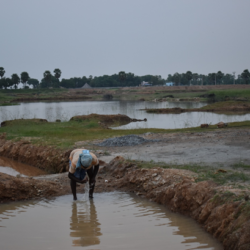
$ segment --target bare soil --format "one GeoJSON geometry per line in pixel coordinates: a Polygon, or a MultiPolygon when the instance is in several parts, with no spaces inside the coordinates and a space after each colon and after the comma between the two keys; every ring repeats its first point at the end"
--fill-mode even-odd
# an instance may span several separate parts
{"type": "MultiPolygon", "coordinates": [[[[104,151],[109,156],[102,156],[103,160],[108,162],[116,156],[121,156],[128,159],[146,161],[154,161],[157,166],[157,162],[164,162],[170,164],[204,164],[209,166],[230,168],[235,164],[242,163],[250,165],[250,129],[246,128],[238,129],[230,128],[230,124],[228,128],[222,128],[215,131],[208,131],[204,127],[204,132],[184,133],[148,133],[141,135],[146,139],[156,139],[160,141],[156,142],[150,142],[135,146],[115,147],[94,147],[97,149],[104,151]]],[[[81,142],[77,142],[76,145],[81,146],[81,142]]],[[[97,141],[93,143],[98,143],[102,141],[97,141]]]]}

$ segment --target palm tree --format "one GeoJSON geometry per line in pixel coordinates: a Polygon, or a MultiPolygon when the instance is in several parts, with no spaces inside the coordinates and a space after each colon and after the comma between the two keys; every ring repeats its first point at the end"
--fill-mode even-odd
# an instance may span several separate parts
{"type": "Polygon", "coordinates": [[[4,68],[2,67],[0,67],[0,74],[1,78],[4,76],[5,72],[4,68]]]}
{"type": "Polygon", "coordinates": [[[21,75],[21,81],[24,85],[25,86],[26,86],[26,82],[30,79],[29,74],[26,72],[22,72],[21,75]]]}
{"type": "Polygon", "coordinates": [[[57,78],[59,81],[59,77],[60,78],[62,73],[60,69],[56,68],[54,71],[54,75],[56,79],[57,78]]]}
{"type": "Polygon", "coordinates": [[[19,78],[18,74],[12,74],[11,79],[14,85],[15,85],[15,89],[17,89],[17,86],[20,82],[20,76],[19,78]]]}
{"type": "Polygon", "coordinates": [[[126,75],[125,71],[120,71],[118,75],[119,76],[119,80],[122,82],[125,81],[126,77],[126,75]]]}
{"type": "Polygon", "coordinates": [[[187,71],[185,75],[187,80],[189,81],[189,85],[191,85],[191,80],[193,79],[193,75],[191,71],[187,71]]]}
{"type": "Polygon", "coordinates": [[[47,83],[47,87],[49,87],[51,83],[52,76],[51,72],[47,70],[48,71],[45,71],[43,75],[45,80],[47,83]]]}

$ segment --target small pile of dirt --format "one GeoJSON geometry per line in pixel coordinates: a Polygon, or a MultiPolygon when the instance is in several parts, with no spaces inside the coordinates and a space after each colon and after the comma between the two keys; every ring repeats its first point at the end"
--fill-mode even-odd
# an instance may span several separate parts
{"type": "Polygon", "coordinates": [[[108,139],[96,145],[101,146],[115,147],[128,146],[132,146],[137,145],[148,142],[155,142],[160,140],[149,140],[145,139],[142,137],[135,135],[126,135],[126,136],[111,138],[108,139]]]}

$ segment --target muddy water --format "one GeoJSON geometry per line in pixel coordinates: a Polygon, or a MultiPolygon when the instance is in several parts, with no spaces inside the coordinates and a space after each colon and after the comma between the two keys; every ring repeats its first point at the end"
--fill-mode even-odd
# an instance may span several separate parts
{"type": "Polygon", "coordinates": [[[178,114],[151,114],[140,109],[151,108],[171,108],[175,107],[186,108],[198,108],[206,105],[206,103],[192,102],[150,102],[128,101],[80,101],[78,102],[55,102],[47,103],[43,102],[31,103],[22,103],[16,106],[4,106],[0,107],[0,122],[7,120],[25,118],[23,119],[38,118],[46,119],[49,121],[54,121],[57,119],[64,121],[68,121],[72,116],[79,115],[85,115],[93,113],[100,114],[124,114],[132,118],[142,119],[147,118],[147,122],[134,122],[121,127],[123,129],[146,128],[157,128],[170,129],[190,127],[198,126],[203,123],[210,123],[214,124],[222,121],[228,123],[238,121],[250,120],[250,114],[240,115],[227,115],[204,112],[194,112],[178,114]]]}
{"type": "Polygon", "coordinates": [[[46,172],[42,170],[35,167],[12,160],[4,157],[0,157],[0,171],[1,173],[5,173],[9,175],[15,176],[19,175],[24,176],[35,176],[48,174],[46,172]]]}
{"type": "Polygon", "coordinates": [[[192,220],[186,217],[171,212],[162,206],[156,204],[136,196],[123,193],[116,192],[110,193],[95,194],[95,199],[90,201],[82,196],[79,201],[73,202],[71,195],[62,196],[52,200],[25,202],[18,202],[0,205],[0,248],[6,250],[11,250],[15,249],[24,250],[43,250],[45,249],[62,250],[79,248],[89,250],[131,249],[136,250],[155,249],[159,250],[163,249],[180,250],[203,249],[210,250],[214,249],[218,250],[223,249],[221,245],[192,220]]]}

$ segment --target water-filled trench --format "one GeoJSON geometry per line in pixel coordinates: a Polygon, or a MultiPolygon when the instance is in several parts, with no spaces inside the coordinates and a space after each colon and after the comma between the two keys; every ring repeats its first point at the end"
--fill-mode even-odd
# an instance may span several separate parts
{"type": "Polygon", "coordinates": [[[20,249],[19,250],[70,249],[77,247],[90,250],[97,249],[103,250],[118,249],[172,249],[180,250],[195,249],[223,249],[221,245],[207,233],[196,223],[191,219],[179,214],[173,213],[164,207],[137,196],[119,192],[114,192],[110,193],[96,193],[93,200],[89,200],[84,194],[79,195],[79,201],[73,201],[71,195],[66,195],[50,200],[15,202],[0,205],[0,248],[6,250],[20,249]]]}
{"type": "MultiPolygon", "coordinates": [[[[50,249],[57,250],[70,249],[74,247],[80,247],[87,250],[126,249],[174,249],[178,250],[197,249],[223,249],[220,243],[210,235],[203,230],[196,222],[189,218],[179,214],[173,213],[163,206],[149,201],[132,194],[117,192],[111,193],[95,193],[94,200],[89,200],[88,195],[82,194],[78,194],[79,201],[73,201],[72,195],[66,195],[48,200],[12,202],[7,204],[0,204],[0,249],[7,250],[19,249],[20,250],[39,250],[50,249]]],[[[14,161],[0,156],[0,171],[12,175],[20,174],[26,176],[32,176],[45,174],[45,172],[31,166],[14,161]]]]}

